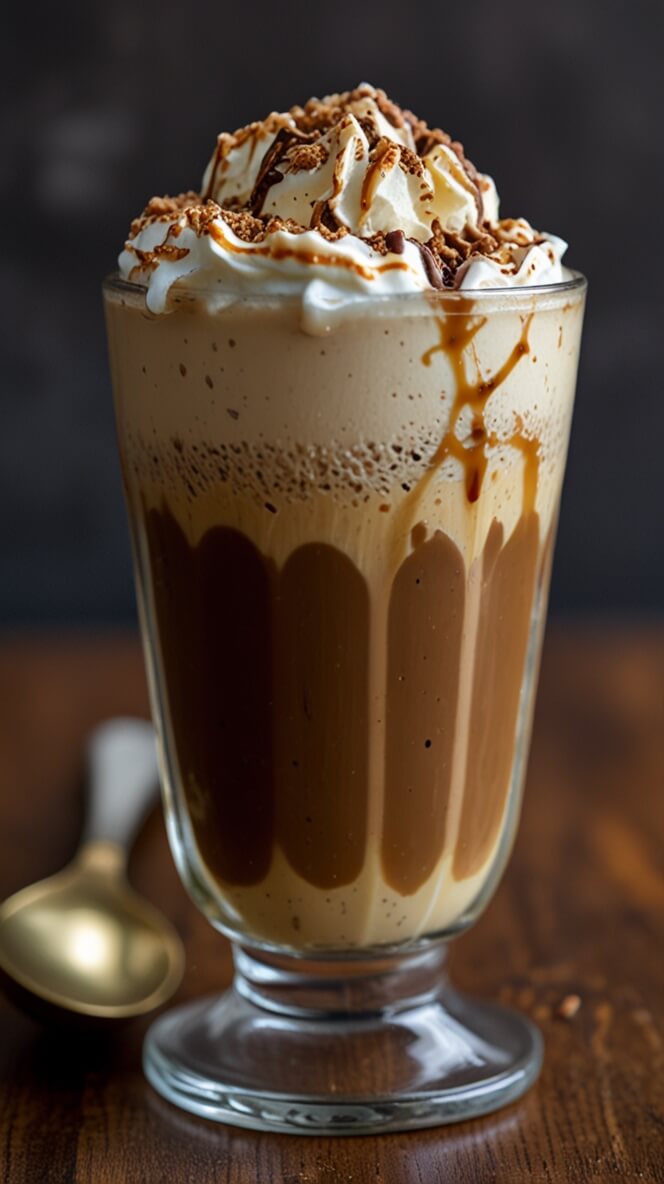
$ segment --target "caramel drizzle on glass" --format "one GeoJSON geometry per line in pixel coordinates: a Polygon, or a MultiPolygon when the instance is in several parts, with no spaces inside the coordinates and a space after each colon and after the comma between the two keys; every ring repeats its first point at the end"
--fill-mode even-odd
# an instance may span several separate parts
{"type": "Polygon", "coordinates": [[[433,356],[440,351],[450,359],[455,379],[455,394],[447,430],[430,460],[427,469],[407,500],[419,501],[442,463],[449,457],[457,459],[463,467],[467,500],[471,505],[478,500],[489,463],[488,448],[496,446],[511,446],[518,449],[524,457],[524,511],[534,510],[539,464],[539,440],[524,436],[522,419],[518,416],[518,427],[511,437],[504,439],[487,430],[484,417],[487,400],[506,380],[521,360],[530,350],[528,339],[533,313],[525,319],[520,337],[502,366],[490,377],[471,382],[467,375],[466,352],[476,335],[486,322],[486,317],[472,316],[472,301],[463,301],[460,314],[445,318],[436,318],[440,340],[424,353],[421,360],[425,366],[430,366],[433,356]],[[461,416],[469,407],[472,414],[471,443],[457,437],[456,430],[461,416]]]}

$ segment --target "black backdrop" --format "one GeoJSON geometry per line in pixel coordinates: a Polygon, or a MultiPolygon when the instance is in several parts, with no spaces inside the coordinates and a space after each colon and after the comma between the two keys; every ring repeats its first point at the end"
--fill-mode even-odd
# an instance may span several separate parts
{"type": "Polygon", "coordinates": [[[0,626],[128,620],[135,610],[114,440],[99,291],[100,278],[111,269],[129,221],[151,194],[196,187],[218,132],[305,98],[368,80],[464,141],[471,160],[496,178],[505,214],[522,215],[570,240],[569,262],[590,276],[591,290],[572,447],[561,521],[552,603],[556,612],[659,612],[664,606],[664,495],[663,284],[664,136],[663,132],[664,6],[661,0],[477,0],[310,4],[199,0],[190,6],[161,0],[77,0],[71,3],[14,3],[3,19],[0,59],[5,98],[0,119],[0,208],[2,216],[2,375],[0,433],[0,626]]]}

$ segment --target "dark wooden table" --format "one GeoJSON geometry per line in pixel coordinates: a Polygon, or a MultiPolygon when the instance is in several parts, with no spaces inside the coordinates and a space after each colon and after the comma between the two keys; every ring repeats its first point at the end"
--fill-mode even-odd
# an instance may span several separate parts
{"type": "MultiPolygon", "coordinates": [[[[139,1046],[147,1021],[131,1024],[98,1045],[85,1034],[44,1030],[0,1000],[0,1178],[8,1184],[198,1184],[259,1182],[263,1184],[438,1184],[537,1181],[555,1182],[664,1181],[664,1036],[658,1024],[664,999],[664,884],[662,873],[664,814],[664,628],[551,631],[547,643],[522,827],[511,864],[496,897],[477,926],[453,947],[452,972],[461,988],[509,1003],[536,1018],[546,1038],[546,1062],[540,1082],[523,1100],[492,1117],[421,1133],[340,1140],[267,1135],[220,1127],[188,1116],[163,1103],[143,1080],[139,1046]],[[581,999],[575,1016],[561,1016],[561,1005],[571,995],[581,999]]],[[[59,868],[75,849],[81,818],[80,767],[82,739],[95,722],[114,713],[147,713],[146,693],[139,649],[133,637],[22,641],[0,647],[0,897],[59,868]]],[[[142,832],[131,860],[133,881],[172,916],[187,942],[188,968],[179,998],[193,997],[228,981],[229,947],[196,913],[179,885],[168,854],[160,815],[155,813],[142,832]]]]}

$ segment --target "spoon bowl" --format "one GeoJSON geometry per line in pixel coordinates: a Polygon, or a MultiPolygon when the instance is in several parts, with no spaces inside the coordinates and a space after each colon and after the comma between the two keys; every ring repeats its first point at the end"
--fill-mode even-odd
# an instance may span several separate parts
{"type": "Polygon", "coordinates": [[[107,1018],[126,1018],[152,1010],[170,997],[182,977],[183,961],[180,940],[168,922],[129,886],[118,863],[115,848],[99,843],[86,848],[84,857],[59,874],[24,889],[8,900],[0,911],[0,968],[23,989],[51,1004],[83,1015],[107,1018]]]}
{"type": "Polygon", "coordinates": [[[22,991],[42,1003],[80,1016],[119,1019],[140,1015],[159,1006],[171,996],[181,980],[184,964],[182,944],[174,929],[155,907],[132,890],[125,877],[126,843],[148,801],[148,784],[154,796],[156,772],[152,728],[140,721],[120,721],[105,726],[105,733],[94,738],[92,805],[89,835],[75,860],[60,873],[27,887],[10,897],[0,908],[0,971],[22,991]],[[111,779],[119,776],[130,806],[122,802],[118,792],[111,793],[111,779]]]}

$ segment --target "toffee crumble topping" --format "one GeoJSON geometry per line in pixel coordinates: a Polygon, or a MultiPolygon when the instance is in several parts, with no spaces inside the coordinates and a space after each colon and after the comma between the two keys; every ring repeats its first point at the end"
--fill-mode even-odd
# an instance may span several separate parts
{"type": "MultiPolygon", "coordinates": [[[[259,244],[279,229],[296,235],[314,229],[327,241],[336,241],[353,232],[339,222],[328,200],[313,202],[309,225],[262,211],[269,190],[285,179],[280,164],[290,173],[313,171],[325,166],[329,153],[321,138],[347,116],[349,104],[371,98],[382,116],[394,128],[406,133],[414,148],[384,137],[370,108],[354,113],[369,143],[369,169],[398,167],[407,175],[424,178],[423,158],[439,144],[452,151],[475,192],[479,226],[465,225],[463,230],[451,232],[434,220],[431,237],[425,242],[407,236],[399,229],[358,237],[380,255],[402,254],[407,240],[418,248],[424,272],[433,289],[455,288],[472,256],[488,256],[508,267],[510,260],[509,244],[525,241],[517,221],[503,221],[499,228],[484,221],[481,178],[465,155],[463,145],[391,101],[384,92],[360,87],[327,100],[311,99],[303,106],[293,106],[286,115],[273,112],[266,120],[218,136],[216,154],[207,189],[201,194],[191,191],[175,196],[153,197],[141,215],[130,224],[130,239],[153,222],[175,222],[169,232],[168,239],[176,239],[186,225],[199,236],[209,234],[211,223],[222,220],[243,243],[259,244]],[[253,140],[250,150],[261,152],[255,183],[246,201],[232,195],[222,207],[210,196],[218,170],[223,169],[230,151],[253,140]],[[259,142],[266,133],[274,136],[265,151],[259,142]]],[[[162,257],[181,258],[188,252],[171,241],[148,251],[141,251],[129,241],[126,247],[135,254],[143,266],[154,267],[162,257]]],[[[426,200],[431,192],[426,185],[422,200],[426,200]]]]}

